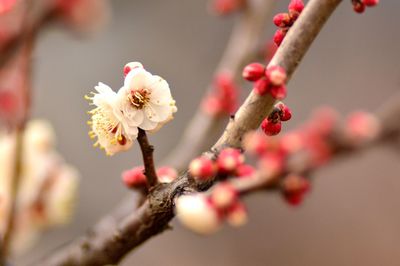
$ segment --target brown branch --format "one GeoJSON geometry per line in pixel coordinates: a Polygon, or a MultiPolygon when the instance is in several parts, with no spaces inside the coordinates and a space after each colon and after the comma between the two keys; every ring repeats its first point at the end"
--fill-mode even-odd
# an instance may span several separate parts
{"type": "Polygon", "coordinates": [[[158,180],[156,172],[155,167],[153,156],[154,147],[149,143],[145,130],[139,129],[139,131],[137,139],[139,143],[142,153],[144,165],[145,170],[144,171],[147,181],[149,188],[153,187],[158,184],[158,180]]]}
{"type": "MultiPolygon", "coordinates": [[[[96,234],[88,235],[55,252],[50,256],[39,262],[39,265],[93,265],[116,264],[131,250],[153,236],[163,231],[173,217],[173,202],[175,197],[187,192],[192,192],[206,188],[211,184],[197,185],[189,175],[185,174],[169,185],[160,184],[153,189],[148,198],[138,211],[129,215],[118,224],[96,234]]],[[[271,64],[284,66],[289,75],[292,74],[325,22],[342,0],[311,0],[285,39],[281,47],[272,60],[271,64]]],[[[251,93],[233,120],[229,124],[224,134],[214,146],[214,152],[224,146],[239,146],[244,133],[258,127],[262,120],[269,112],[274,102],[269,96],[259,97],[251,93]]]]}
{"type": "MultiPolygon", "coordinates": [[[[264,30],[275,2],[274,0],[252,0],[246,7],[235,25],[224,53],[219,64],[214,73],[215,76],[222,72],[229,73],[237,82],[241,81],[242,68],[257,56],[259,45],[262,41],[263,31],[264,30]]],[[[226,117],[215,117],[205,114],[200,106],[184,132],[179,143],[168,155],[163,163],[165,165],[169,165],[183,170],[188,164],[190,159],[198,155],[213,144],[218,136],[219,132],[223,129],[221,126],[226,121],[226,117]],[[197,140],[194,143],[193,139],[197,140]]],[[[209,84],[207,91],[209,92],[213,90],[213,85],[209,84]]]]}
{"type": "MultiPolygon", "coordinates": [[[[400,138],[400,94],[398,94],[384,104],[375,113],[382,127],[379,133],[373,138],[360,144],[349,139],[344,128],[339,128],[326,140],[332,152],[331,157],[336,160],[360,153],[368,149],[387,143],[391,144],[400,138]]],[[[308,176],[313,172],[325,165],[317,165],[303,162],[310,162],[307,157],[309,153],[300,153],[292,155],[292,157],[298,157],[290,163],[286,167],[279,176],[266,176],[259,172],[257,172],[250,178],[239,179],[237,178],[229,180],[230,184],[242,195],[245,195],[262,190],[271,189],[280,189],[280,183],[287,174],[293,173],[308,176]]],[[[291,161],[289,157],[287,161],[291,161]]]]}

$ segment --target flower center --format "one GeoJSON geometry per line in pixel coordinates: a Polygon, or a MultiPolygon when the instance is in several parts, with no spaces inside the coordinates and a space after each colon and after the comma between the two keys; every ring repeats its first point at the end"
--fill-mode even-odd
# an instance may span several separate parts
{"type": "Polygon", "coordinates": [[[150,100],[150,92],[146,89],[138,89],[136,90],[131,90],[129,97],[129,99],[131,103],[134,107],[138,109],[142,109],[150,100]]]}

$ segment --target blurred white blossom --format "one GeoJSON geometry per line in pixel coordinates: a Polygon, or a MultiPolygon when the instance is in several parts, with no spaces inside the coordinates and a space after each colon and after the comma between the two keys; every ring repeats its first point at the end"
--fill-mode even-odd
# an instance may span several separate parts
{"type": "MultiPolygon", "coordinates": [[[[67,223],[72,213],[77,191],[78,181],[78,173],[74,168],[66,164],[59,154],[55,150],[55,135],[51,126],[48,122],[41,120],[33,120],[27,124],[24,134],[24,146],[22,162],[23,166],[17,198],[15,236],[14,234],[12,246],[13,250],[19,252],[31,246],[35,239],[39,236],[41,231],[49,226],[67,223]]],[[[14,153],[16,141],[16,135],[12,133],[0,133],[0,233],[4,232],[10,206],[10,187],[14,166],[14,153]]]]}

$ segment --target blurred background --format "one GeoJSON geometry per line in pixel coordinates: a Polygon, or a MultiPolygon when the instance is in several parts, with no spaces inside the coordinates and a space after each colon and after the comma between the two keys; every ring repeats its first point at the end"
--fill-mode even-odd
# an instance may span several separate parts
{"type": "MultiPolygon", "coordinates": [[[[109,158],[97,149],[93,149],[91,140],[87,137],[88,104],[83,98],[100,80],[117,90],[122,85],[122,66],[129,61],[141,61],[151,72],[156,73],[168,80],[179,110],[176,119],[150,138],[156,148],[156,157],[159,162],[179,140],[180,135],[193,114],[219,60],[236,17],[220,18],[208,14],[205,1],[148,1],[114,0],[112,4],[113,20],[101,33],[90,39],[78,39],[57,27],[51,28],[40,36],[35,55],[34,82],[34,117],[49,119],[54,125],[58,138],[58,149],[69,163],[79,168],[82,177],[78,205],[73,223],[67,227],[48,231],[34,248],[16,261],[17,265],[27,265],[59,245],[81,234],[118,203],[128,192],[120,180],[120,171],[141,164],[139,148],[109,158]]],[[[399,151],[388,147],[380,147],[344,160],[340,160],[316,172],[313,191],[300,208],[291,208],[277,194],[257,194],[247,198],[250,220],[244,228],[234,229],[226,227],[219,233],[208,237],[198,236],[173,222],[174,229],[150,240],[125,259],[122,265],[160,265],[173,266],[188,265],[233,266],[246,265],[291,266],[329,265],[400,266],[400,214],[399,210],[400,166],[399,151]]],[[[285,125],[284,131],[295,127],[305,120],[315,107],[326,104],[333,106],[344,114],[355,109],[373,110],[398,91],[400,86],[400,35],[398,19],[400,1],[382,1],[378,7],[367,9],[363,15],[354,14],[350,1],[344,1],[329,21],[305,57],[290,83],[287,103],[293,110],[294,118],[285,125]]],[[[284,12],[289,1],[278,1],[275,12],[284,12]]],[[[272,22],[265,36],[272,36],[275,27],[272,22]]],[[[242,96],[247,95],[248,90],[242,90],[242,96]]]]}

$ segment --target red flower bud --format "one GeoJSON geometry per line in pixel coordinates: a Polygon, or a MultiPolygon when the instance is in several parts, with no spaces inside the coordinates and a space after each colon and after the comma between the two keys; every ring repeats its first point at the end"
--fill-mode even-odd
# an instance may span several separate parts
{"type": "Polygon", "coordinates": [[[353,10],[358,13],[363,13],[365,10],[365,4],[364,4],[360,2],[355,2],[357,3],[353,4],[353,10]]]}
{"type": "Polygon", "coordinates": [[[236,170],[236,175],[239,177],[243,178],[247,177],[251,177],[255,172],[255,170],[253,166],[246,164],[241,164],[236,170]]]}
{"type": "Polygon", "coordinates": [[[271,66],[266,69],[265,74],[268,78],[273,86],[280,86],[285,84],[286,82],[287,77],[285,69],[279,66],[275,65],[276,66],[271,66]]]}
{"type": "Polygon", "coordinates": [[[211,200],[215,207],[219,208],[220,209],[225,209],[231,206],[237,201],[238,197],[238,193],[234,187],[230,184],[226,182],[218,184],[217,184],[213,190],[211,196],[211,200]]]}
{"type": "Polygon", "coordinates": [[[264,119],[261,125],[261,127],[265,134],[269,136],[277,135],[281,130],[281,122],[279,121],[275,122],[275,123],[267,119],[264,119]]]}
{"type": "Polygon", "coordinates": [[[226,215],[226,219],[229,224],[235,227],[241,226],[245,224],[247,221],[248,220],[247,211],[244,205],[244,204],[239,201],[237,201],[228,211],[226,215]]]}
{"type": "Polygon", "coordinates": [[[283,28],[288,27],[292,25],[292,21],[288,13],[278,13],[278,14],[274,16],[273,21],[276,26],[279,27],[283,28]]]}
{"type": "Polygon", "coordinates": [[[282,99],[286,98],[287,93],[286,86],[284,85],[280,86],[275,86],[270,88],[270,93],[272,97],[278,100],[284,100],[282,99]]]}
{"type": "Polygon", "coordinates": [[[269,80],[265,78],[258,79],[255,83],[253,88],[256,94],[261,95],[265,95],[269,90],[270,81],[269,80]]]}
{"type": "Polygon", "coordinates": [[[366,6],[371,7],[377,5],[379,2],[379,0],[362,0],[362,3],[366,6]]]}
{"type": "Polygon", "coordinates": [[[144,167],[142,166],[138,166],[140,167],[135,167],[129,170],[124,171],[122,174],[122,179],[125,185],[130,188],[137,188],[146,186],[147,182],[146,177],[144,174],[144,167]]]}
{"type": "Polygon", "coordinates": [[[212,178],[216,173],[216,167],[215,163],[211,160],[203,156],[192,160],[189,166],[189,171],[192,176],[196,179],[202,180],[206,180],[212,178]]]}
{"type": "Polygon", "coordinates": [[[280,46],[287,32],[287,29],[286,29],[280,28],[282,29],[278,29],[275,33],[273,37],[274,43],[278,46],[280,46]]]}
{"type": "Polygon", "coordinates": [[[178,176],[178,172],[173,168],[168,166],[165,166],[158,168],[156,172],[157,174],[158,180],[162,183],[169,183],[176,179],[178,176]]]}
{"type": "Polygon", "coordinates": [[[256,81],[263,77],[264,75],[265,67],[263,64],[257,63],[252,63],[248,65],[243,69],[242,77],[243,75],[243,78],[249,81],[256,81]]]}
{"type": "Polygon", "coordinates": [[[292,206],[298,206],[303,202],[304,198],[304,194],[302,193],[294,193],[292,194],[284,194],[284,199],[285,197],[286,202],[292,206]]]}
{"type": "Polygon", "coordinates": [[[238,149],[230,148],[226,148],[221,151],[218,156],[217,161],[218,171],[222,173],[231,173],[231,172],[236,170],[236,168],[244,162],[244,157],[238,149]]]}
{"type": "Polygon", "coordinates": [[[291,119],[292,115],[290,108],[285,105],[286,104],[280,103],[278,105],[278,109],[279,107],[281,111],[280,116],[280,120],[283,121],[287,121],[291,119]]]}
{"type": "Polygon", "coordinates": [[[288,6],[288,10],[290,11],[294,11],[300,13],[301,13],[304,8],[304,4],[302,0],[291,0],[291,1],[288,6]]]}

